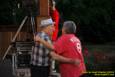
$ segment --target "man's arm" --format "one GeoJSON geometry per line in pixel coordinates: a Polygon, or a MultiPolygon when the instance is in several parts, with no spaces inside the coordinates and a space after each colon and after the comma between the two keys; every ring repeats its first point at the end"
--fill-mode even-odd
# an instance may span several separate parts
{"type": "Polygon", "coordinates": [[[40,42],[41,43],[48,48],[52,50],[54,50],[54,49],[53,45],[42,39],[38,36],[34,36],[34,40],[39,43],[40,42]]]}
{"type": "Polygon", "coordinates": [[[63,63],[67,63],[74,64],[78,66],[80,64],[80,60],[78,59],[74,59],[61,56],[52,51],[50,54],[53,59],[63,63]]]}
{"type": "MultiPolygon", "coordinates": [[[[55,60],[62,62],[67,63],[78,65],[79,65],[80,61],[77,59],[67,58],[59,55],[52,51],[51,53],[50,51],[50,56],[55,60]]],[[[36,40],[34,41],[40,42],[47,47],[52,50],[54,50],[54,49],[53,45],[44,40],[37,36],[33,38],[36,40]]]]}

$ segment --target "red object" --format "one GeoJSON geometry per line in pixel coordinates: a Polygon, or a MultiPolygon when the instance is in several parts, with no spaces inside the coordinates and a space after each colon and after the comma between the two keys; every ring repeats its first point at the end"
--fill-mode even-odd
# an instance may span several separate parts
{"type": "Polygon", "coordinates": [[[85,57],[89,56],[88,48],[84,47],[84,56],[87,56],[85,57]]]}
{"type": "Polygon", "coordinates": [[[52,40],[55,41],[56,40],[58,35],[58,31],[59,19],[59,11],[58,13],[57,9],[56,9],[52,11],[51,12],[50,14],[52,18],[55,23],[54,28],[55,26],[55,29],[52,36],[52,40]]]}
{"type": "Polygon", "coordinates": [[[60,63],[60,69],[61,77],[79,77],[82,73],[86,71],[83,57],[81,50],[81,44],[78,38],[76,37],[74,36],[76,35],[70,34],[65,34],[61,36],[54,44],[54,48],[56,53],[62,56],[75,59],[79,59],[80,61],[80,65],[76,66],[74,64],[60,63]]]}

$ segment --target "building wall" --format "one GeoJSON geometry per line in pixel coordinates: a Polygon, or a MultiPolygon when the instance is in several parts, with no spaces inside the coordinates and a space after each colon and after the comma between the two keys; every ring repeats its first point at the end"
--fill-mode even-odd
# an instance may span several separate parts
{"type": "MultiPolygon", "coordinates": [[[[13,38],[16,32],[0,32],[0,58],[3,57],[3,56],[6,51],[8,47],[11,43],[11,41],[13,38]]],[[[28,39],[31,40],[33,39],[32,35],[26,32],[20,32],[17,37],[16,40],[17,41],[27,41],[28,39]]],[[[9,53],[10,54],[12,51],[9,52],[9,53]]]]}

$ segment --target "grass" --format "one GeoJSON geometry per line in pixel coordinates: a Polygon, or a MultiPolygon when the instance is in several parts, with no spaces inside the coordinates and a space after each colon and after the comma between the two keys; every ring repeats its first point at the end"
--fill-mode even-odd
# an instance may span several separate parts
{"type": "Polygon", "coordinates": [[[115,46],[113,45],[87,45],[86,48],[83,49],[84,57],[85,58],[85,62],[87,69],[88,70],[103,71],[115,71],[115,67],[114,69],[115,63],[115,46]],[[89,53],[86,53],[88,54],[84,53],[86,50],[87,47],[87,52],[89,53]]]}

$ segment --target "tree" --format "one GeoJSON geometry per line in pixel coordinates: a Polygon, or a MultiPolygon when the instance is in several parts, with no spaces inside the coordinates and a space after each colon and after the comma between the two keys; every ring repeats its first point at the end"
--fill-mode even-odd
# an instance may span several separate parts
{"type": "MultiPolygon", "coordinates": [[[[22,7],[19,8],[19,3],[21,3],[21,0],[2,0],[0,1],[0,23],[1,25],[11,25],[11,24],[19,24],[22,20],[23,17],[24,17],[25,14],[24,11],[22,7]]],[[[20,6],[21,6],[21,5],[20,6]]]]}
{"type": "Polygon", "coordinates": [[[95,43],[102,43],[109,42],[113,39],[112,38],[115,38],[115,31],[114,33],[115,27],[112,26],[111,22],[111,18],[112,10],[111,12],[112,6],[111,0],[60,0],[58,1],[57,2],[57,6],[60,12],[61,16],[61,19],[62,17],[64,21],[67,20],[72,20],[76,22],[76,23],[79,22],[80,24],[79,29],[80,27],[79,34],[82,38],[83,36],[84,41],[89,41],[95,43]],[[113,36],[114,34],[114,37],[113,36]]]}

